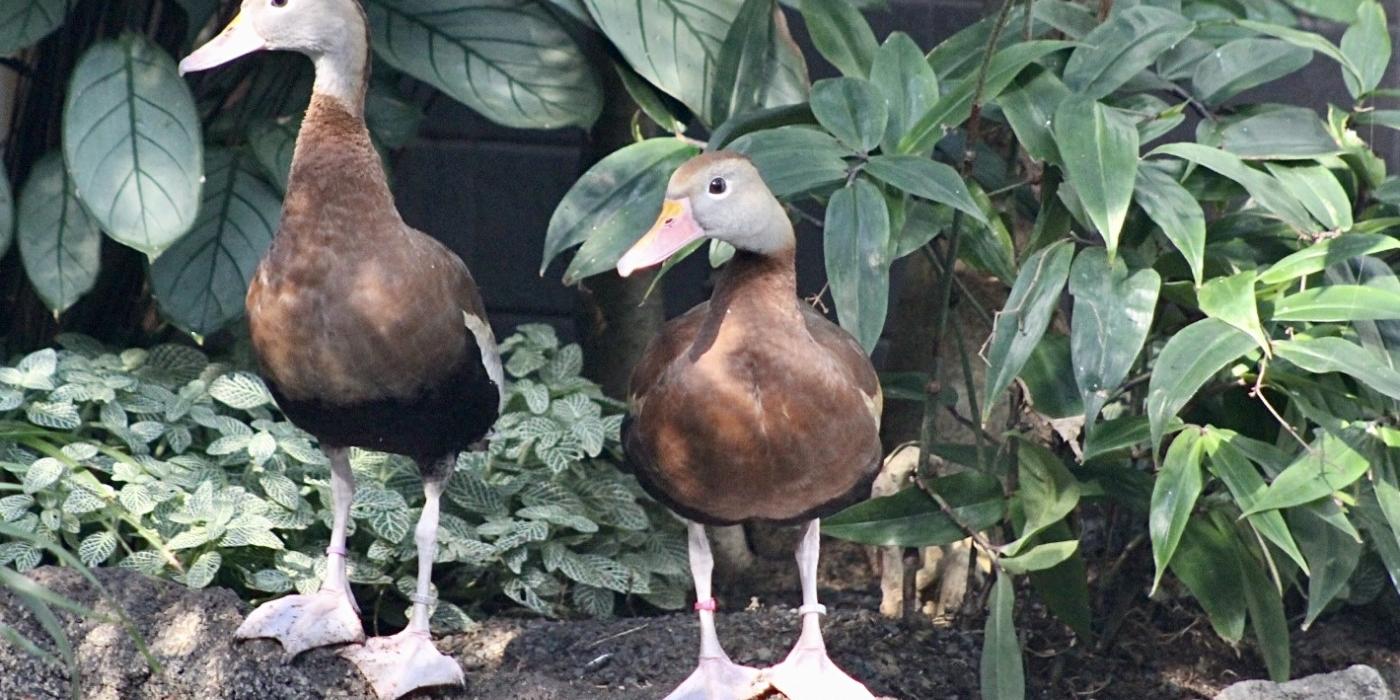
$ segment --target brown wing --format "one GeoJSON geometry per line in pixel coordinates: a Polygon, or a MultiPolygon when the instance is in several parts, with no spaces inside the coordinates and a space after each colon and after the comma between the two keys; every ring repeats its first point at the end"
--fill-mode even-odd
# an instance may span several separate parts
{"type": "Polygon", "coordinates": [[[849,333],[820,314],[808,304],[802,303],[801,307],[806,328],[814,340],[825,349],[846,373],[852,385],[866,397],[876,421],[877,429],[881,418],[883,397],[877,374],[868,356],[855,338],[849,333]]]}

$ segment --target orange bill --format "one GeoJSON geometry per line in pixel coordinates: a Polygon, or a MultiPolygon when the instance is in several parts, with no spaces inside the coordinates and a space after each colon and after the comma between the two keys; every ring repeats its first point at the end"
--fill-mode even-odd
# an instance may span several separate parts
{"type": "Polygon", "coordinates": [[[222,32],[180,62],[178,68],[181,75],[213,68],[253,52],[266,48],[266,42],[240,14],[232,19],[222,32]]]}
{"type": "Polygon", "coordinates": [[[688,199],[674,200],[668,199],[664,202],[659,218],[652,228],[626,252],[618,262],[616,271],[625,278],[637,270],[661,263],[687,245],[703,237],[704,232],[691,213],[691,206],[688,199]]]}

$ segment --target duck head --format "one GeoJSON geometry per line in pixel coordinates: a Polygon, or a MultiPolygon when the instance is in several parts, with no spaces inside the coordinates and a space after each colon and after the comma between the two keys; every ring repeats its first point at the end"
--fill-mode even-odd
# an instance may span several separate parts
{"type": "Polygon", "coordinates": [[[617,264],[617,272],[625,278],[639,269],[658,264],[688,245],[704,237],[729,243],[739,250],[767,255],[793,248],[795,241],[792,226],[782,205],[772,193],[751,161],[739,153],[719,151],[698,156],[679,167],[669,181],[661,213],[653,227],[624,254],[617,264]]]}
{"type": "Polygon", "coordinates": [[[358,102],[362,96],[368,47],[367,20],[358,0],[244,0],[239,12],[223,31],[180,62],[179,71],[183,74],[211,69],[251,53],[263,50],[286,50],[301,53],[311,58],[316,66],[316,91],[358,102]]]}

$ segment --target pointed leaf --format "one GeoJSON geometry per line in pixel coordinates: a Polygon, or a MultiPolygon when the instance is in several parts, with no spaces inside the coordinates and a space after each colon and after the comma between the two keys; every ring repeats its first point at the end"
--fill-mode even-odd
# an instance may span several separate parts
{"type": "Polygon", "coordinates": [[[737,139],[729,146],[733,150],[746,155],[753,161],[764,181],[776,196],[781,198],[840,183],[847,177],[848,168],[842,157],[848,153],[831,135],[819,129],[800,126],[784,126],[779,128],[753,132],[737,139]]]}
{"type": "Polygon", "coordinates": [[[1281,39],[1297,46],[1321,53],[1340,64],[1345,79],[1354,80],[1360,83],[1363,79],[1357,66],[1341,51],[1332,43],[1318,34],[1300,30],[1268,22],[1252,20],[1233,20],[1237,25],[1256,32],[1281,39]]]}
{"type": "Polygon", "coordinates": [[[18,243],[27,276],[46,306],[56,314],[62,313],[92,288],[96,281],[100,262],[101,230],[80,203],[66,172],[60,152],[52,152],[41,159],[31,171],[20,197],[17,230],[18,243]]]}
{"type": "Polygon", "coordinates": [[[1340,51],[1356,68],[1356,76],[1344,72],[1344,78],[1347,89],[1354,98],[1368,94],[1380,85],[1391,59],[1391,38],[1388,30],[1386,15],[1381,3],[1374,0],[1368,0],[1357,7],[1356,19],[1343,35],[1340,44],[1340,51]]]}
{"type": "Polygon", "coordinates": [[[1157,359],[1149,381],[1147,412],[1150,422],[1154,451],[1161,442],[1167,424],[1207,381],[1227,365],[1255,346],[1255,341],[1247,334],[1217,319],[1207,318],[1190,325],[1170,337],[1157,359]]]}
{"type": "Polygon", "coordinates": [[[1268,354],[1272,353],[1270,342],[1261,325],[1254,288],[1256,274],[1255,270],[1246,270],[1229,276],[1212,279],[1198,289],[1197,298],[1201,311],[1212,317],[1223,321],[1248,334],[1268,354]]]}
{"type": "Polygon", "coordinates": [[[939,89],[937,77],[915,41],[903,32],[892,32],[876,52],[870,72],[870,79],[880,90],[888,104],[889,118],[881,147],[885,153],[894,153],[900,140],[910,128],[938,99],[939,89]]]}
{"type": "Polygon", "coordinates": [[[1246,605],[1244,591],[1244,577],[1235,561],[1237,549],[1233,533],[1220,527],[1212,518],[1197,518],[1188,521],[1175,555],[1170,562],[1170,569],[1186,586],[1205,611],[1216,633],[1229,642],[1237,642],[1243,637],[1246,619],[1246,605]]]}
{"type": "Polygon", "coordinates": [[[759,109],[800,103],[806,98],[809,83],[806,65],[788,29],[785,16],[775,0],[745,0],[738,10],[721,47],[707,118],[709,123],[717,125],[734,115],[759,109]]]}
{"type": "Polygon", "coordinates": [[[1018,462],[1019,494],[1025,521],[1020,530],[1018,539],[1004,546],[1003,553],[1008,556],[1016,556],[1022,548],[1040,533],[1058,523],[1074,509],[1080,499],[1080,486],[1061,460],[1047,449],[1035,443],[1022,439],[1018,447],[1018,462]]]}
{"type": "Polygon", "coordinates": [[[1287,681],[1290,675],[1290,647],[1288,626],[1281,596],[1253,555],[1236,539],[1236,560],[1243,579],[1243,590],[1251,626],[1271,679],[1278,684],[1287,681]]]}
{"type": "MultiPolygon", "coordinates": [[[[907,488],[891,496],[874,498],[848,508],[833,516],[821,520],[823,534],[863,544],[882,546],[921,547],[947,544],[965,539],[968,534],[941,510],[937,502],[919,488],[907,488]]],[[[994,478],[970,471],[931,480],[928,487],[940,495],[950,506],[960,522],[977,531],[991,527],[1003,518],[1006,508],[1000,485],[994,478]]]]}
{"type": "Polygon", "coordinates": [[[192,230],[151,265],[150,276],[152,291],[165,314],[178,326],[196,335],[207,336],[243,315],[246,293],[255,268],[270,244],[281,216],[281,202],[277,194],[251,171],[253,165],[244,153],[221,149],[207,152],[205,165],[206,179],[200,211],[192,230]]]}
{"type": "Polygon", "coordinates": [[[1154,484],[1150,506],[1149,525],[1155,569],[1153,588],[1155,592],[1175,553],[1201,491],[1203,483],[1201,463],[1203,448],[1200,429],[1188,426],[1171,443],[1154,484]]]}
{"type": "Polygon", "coordinates": [[[1006,574],[998,574],[988,602],[989,611],[984,631],[984,640],[980,664],[980,683],[981,695],[984,700],[1024,700],[1026,693],[1022,654],[1014,624],[1015,591],[1011,578],[1006,574]]]}
{"type": "Polygon", "coordinates": [[[1137,173],[1134,191],[1134,200],[1162,231],[1183,256],[1191,270],[1196,286],[1201,285],[1203,272],[1206,230],[1204,212],[1199,202],[1171,175],[1159,168],[1145,164],[1137,173]]]}
{"type": "Polygon", "coordinates": [[[1276,180],[1264,173],[1249,167],[1237,156],[1222,150],[1199,144],[1187,143],[1174,143],[1161,146],[1147,155],[1170,155],[1198,164],[1234,181],[1244,187],[1255,201],[1279,218],[1301,232],[1314,232],[1319,229],[1304,207],[1285,192],[1276,180]]]}
{"type": "Polygon", "coordinates": [[[83,53],[70,81],[63,114],[63,152],[76,194],[110,237],[154,257],[185,234],[193,224],[198,207],[202,175],[202,148],[199,119],[190,91],[177,72],[173,59],[143,36],[124,34],[119,39],[97,42],[83,53]]]}
{"type": "Polygon", "coordinates": [[[1069,290],[1074,299],[1071,341],[1074,375],[1082,395],[1086,424],[1092,424],[1109,396],[1126,378],[1144,344],[1153,319],[1160,283],[1160,276],[1151,268],[1132,271],[1123,260],[1109,262],[1104,249],[1092,248],[1082,252],[1073,263],[1069,280],[1069,290]]]}
{"type": "Polygon", "coordinates": [[[435,87],[496,123],[519,128],[556,128],[568,126],[590,126],[602,111],[602,92],[598,78],[579,47],[540,0],[513,1],[507,0],[364,0],[375,53],[392,66],[435,87]]]}
{"type": "Polygon", "coordinates": [[[822,55],[844,75],[864,78],[869,76],[877,48],[876,39],[869,25],[854,6],[846,0],[802,0],[800,7],[814,45],[822,55]]]}
{"type": "Polygon", "coordinates": [[[987,380],[982,419],[986,421],[997,398],[1019,373],[1043,334],[1057,305],[1067,277],[1074,252],[1073,243],[1061,241],[1031,255],[1023,264],[1003,310],[997,315],[992,337],[989,342],[987,380]]]}
{"type": "Polygon", "coordinates": [[[1269,510],[1287,508],[1330,496],[1335,492],[1345,488],[1366,473],[1370,466],[1368,459],[1351,446],[1348,439],[1323,430],[1306,451],[1275,478],[1263,495],[1245,511],[1246,515],[1269,510]]]}
{"type": "Polygon", "coordinates": [[[1290,75],[1306,66],[1313,59],[1313,52],[1281,40],[1255,37],[1247,37],[1231,41],[1208,53],[1196,65],[1192,79],[1193,91],[1200,100],[1209,105],[1217,105],[1246,90],[1290,75]]]}
{"type": "Polygon", "coordinates": [[[1223,122],[1219,129],[1219,142],[1224,150],[1249,160],[1306,160],[1340,153],[1341,149],[1315,111],[1304,107],[1268,106],[1252,114],[1223,122]]]}
{"type": "Polygon", "coordinates": [[[996,99],[1018,139],[1032,157],[1051,163],[1062,163],[1051,128],[1056,110],[1072,93],[1052,71],[1033,66],[1028,68],[996,99]]]}
{"type": "Polygon", "coordinates": [[[1108,21],[1100,25],[1083,38],[1082,43],[1071,55],[1065,67],[1064,82],[1075,93],[1093,99],[1103,97],[1113,92],[1153,63],[1158,56],[1190,35],[1196,25],[1177,12],[1142,4],[1113,14],[1108,21]]]}
{"type": "Polygon", "coordinates": [[[1353,233],[1348,235],[1324,239],[1297,251],[1275,262],[1258,276],[1258,283],[1268,285],[1286,282],[1321,271],[1335,264],[1363,255],[1368,255],[1400,248],[1400,239],[1391,236],[1378,234],[1353,233]]]}
{"type": "Polygon", "coordinates": [[[1274,345],[1278,356],[1310,372],[1317,373],[1341,372],[1349,375],[1378,392],[1400,401],[1400,372],[1388,365],[1386,359],[1361,346],[1341,338],[1331,337],[1320,337],[1280,341],[1274,345]]]}
{"type": "Polygon", "coordinates": [[[865,166],[866,172],[885,183],[910,194],[963,211],[979,222],[987,225],[988,220],[977,202],[969,192],[967,185],[957,171],[948,165],[918,156],[906,155],[878,155],[869,159],[865,166]]]}
{"type": "Polygon", "coordinates": [[[655,138],[632,144],[613,153],[598,162],[573,185],[555,210],[546,233],[541,274],[554,258],[570,247],[587,242],[588,251],[579,251],[565,276],[567,284],[612,268],[625,250],[645,233],[659,213],[666,185],[673,171],[696,151],[695,147],[675,138],[655,138]]]}
{"type": "MultiPolygon", "coordinates": [[[[1241,436],[1231,431],[1207,427],[1204,443],[1211,470],[1224,482],[1241,510],[1249,510],[1268,487],[1264,479],[1242,450],[1233,445],[1241,436]]],[[[1279,511],[1265,511],[1248,516],[1248,522],[1258,533],[1280,548],[1298,565],[1305,574],[1309,573],[1309,566],[1279,511]]]]}
{"type": "Polygon", "coordinates": [[[873,84],[861,78],[836,78],[819,81],[813,85],[811,97],[811,108],[819,123],[848,148],[855,152],[866,153],[876,148],[883,137],[888,122],[888,106],[883,96],[873,84]]]}
{"type": "Polygon", "coordinates": [[[1119,236],[1131,201],[1138,167],[1139,134],[1133,122],[1119,112],[1090,99],[1072,97],[1062,102],[1055,114],[1053,131],[1068,181],[1075,189],[1086,213],[1106,242],[1109,261],[1115,258],[1119,236]]]}
{"type": "Polygon", "coordinates": [[[890,260],[888,256],[890,228],[887,206],[877,187],[862,178],[833,194],[826,210],[823,238],[827,273],[840,324],[857,339],[868,353],[872,352],[884,327],[888,304],[890,260]]]}
{"type": "Polygon", "coordinates": [[[1344,589],[1358,565],[1363,549],[1363,544],[1328,522],[1329,518],[1346,518],[1335,502],[1326,499],[1287,510],[1288,521],[1303,552],[1312,565],[1308,581],[1307,611],[1301,628],[1307,630],[1317,618],[1344,589]]]}
{"type": "Polygon", "coordinates": [[[1059,542],[1037,545],[1024,553],[1014,557],[1002,558],[1001,563],[1003,569],[1011,574],[1024,574],[1046,570],[1056,566],[1067,560],[1078,551],[1079,540],[1068,540],[1059,542]]]}
{"type": "Polygon", "coordinates": [[[1281,298],[1275,303],[1272,316],[1273,321],[1347,321],[1400,319],[1400,293],[1377,287],[1342,284],[1308,289],[1281,298]]]}

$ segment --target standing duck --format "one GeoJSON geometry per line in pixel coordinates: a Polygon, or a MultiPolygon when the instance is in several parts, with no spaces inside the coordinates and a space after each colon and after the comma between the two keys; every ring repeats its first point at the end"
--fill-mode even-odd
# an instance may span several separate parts
{"type": "Polygon", "coordinates": [[[181,74],[212,68],[258,50],[290,50],[308,55],[316,66],[313,93],[297,138],[279,231],[251,281],[246,301],[252,344],[270,391],[291,421],[316,437],[330,461],[333,519],[327,576],[316,594],[288,596],[257,607],[237,631],[238,638],[274,637],[282,643],[289,659],[307,648],[366,641],[346,575],[346,531],[354,489],[347,449],[357,447],[408,455],[417,462],[426,498],[414,536],[418,551],[417,585],[408,627],[397,635],[372,639],[341,652],[361,670],[381,698],[396,698],[418,687],[463,682],[461,667],[434,647],[429,636],[430,583],[441,495],[459,452],[484,436],[498,414],[503,382],[498,352],[475,284],[463,262],[439,242],[405,224],[398,213],[362,116],[368,77],[368,22],[357,0],[244,0],[240,12],[223,32],[181,62],[181,74]]]}
{"type": "Polygon", "coordinates": [[[882,461],[878,430],[882,400],[877,377],[858,341],[796,297],[794,230],[784,210],[747,157],[727,152],[700,155],[679,167],[670,180],[657,223],[620,259],[617,268],[621,276],[661,262],[693,241],[708,237],[731,244],[738,250],[719,278],[710,300],[668,323],[648,347],[631,378],[624,442],[630,466],[644,489],[688,521],[690,562],[696,588],[701,637],[698,669],[666,700],[735,700],[759,695],[772,686],[794,700],[859,700],[873,697],[865,687],[841,671],[828,657],[821,633],[816,583],[819,548],[819,518],[867,496],[882,461]],[[777,666],[762,671],[733,663],[721,648],[714,626],[715,601],[711,596],[712,557],[703,525],[731,525],[755,520],[806,525],[796,553],[803,595],[801,636],[792,652],[777,666]]]}

